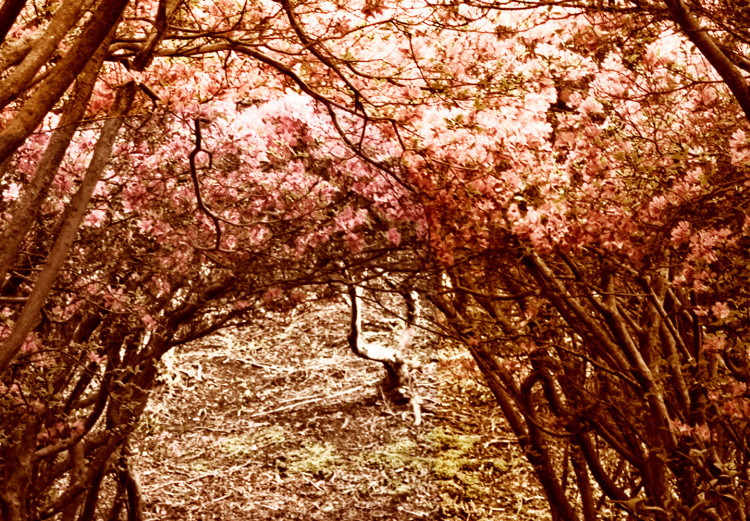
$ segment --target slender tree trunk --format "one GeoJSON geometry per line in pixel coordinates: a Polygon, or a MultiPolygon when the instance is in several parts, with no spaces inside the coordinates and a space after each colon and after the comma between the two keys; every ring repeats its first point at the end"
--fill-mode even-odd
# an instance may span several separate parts
{"type": "Polygon", "coordinates": [[[129,110],[136,92],[136,84],[132,82],[120,88],[112,113],[112,117],[105,123],[95,149],[94,154],[79,188],[69,205],[63,219],[62,226],[45,264],[37,279],[25,305],[14,325],[13,329],[0,348],[0,373],[6,369],[36,323],[41,309],[74,241],[78,228],[86,213],[90,199],[104,171],[111,154],[113,144],[122,123],[122,118],[129,110]]]}
{"type": "Polygon", "coordinates": [[[109,38],[89,62],[78,78],[74,95],[64,106],[59,128],[55,130],[31,181],[24,189],[21,197],[15,206],[12,218],[0,235],[0,243],[3,247],[0,251],[0,284],[10,269],[23,240],[35,221],[74,134],[85,114],[87,105],[93,91],[97,76],[107,53],[106,44],[109,38]]]}
{"type": "Polygon", "coordinates": [[[404,360],[395,348],[382,345],[364,342],[361,338],[361,300],[360,293],[363,289],[351,283],[348,288],[351,306],[350,332],[347,337],[348,343],[353,353],[362,358],[369,360],[381,362],[386,370],[385,390],[390,393],[401,389],[407,382],[409,378],[408,369],[404,360]]]}
{"type": "Polygon", "coordinates": [[[7,160],[38,126],[83,69],[97,50],[107,38],[109,34],[117,25],[121,15],[130,0],[109,0],[101,3],[85,26],[74,45],[54,67],[49,75],[22,106],[8,125],[0,134],[0,164],[7,160]]]}
{"type": "Polygon", "coordinates": [[[0,108],[5,107],[30,85],[34,77],[49,60],[57,49],[60,43],[73,26],[80,20],[85,0],[67,0],[58,9],[48,25],[42,38],[41,37],[23,60],[0,84],[0,108]]]}

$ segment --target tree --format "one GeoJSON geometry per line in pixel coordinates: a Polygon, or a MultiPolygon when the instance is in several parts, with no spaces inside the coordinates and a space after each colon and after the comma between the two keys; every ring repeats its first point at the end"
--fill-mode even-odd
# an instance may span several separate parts
{"type": "Polygon", "coordinates": [[[696,2],[503,3],[261,2],[16,2],[2,3],[0,61],[8,69],[0,78],[0,193],[4,221],[0,267],[2,406],[0,508],[6,519],[92,519],[96,507],[111,519],[138,518],[138,495],[127,459],[127,444],[157,376],[160,357],[169,349],[272,308],[284,308],[342,279],[341,269],[383,274],[422,291],[447,317],[446,332],[468,345],[543,485],[556,519],[596,519],[602,510],[642,518],[742,518],[747,500],[746,453],[745,253],[747,146],[746,30],[729,0],[708,11],[696,2]],[[711,25],[712,32],[699,30],[696,19],[711,25]]]}
{"type": "MultiPolygon", "coordinates": [[[[533,46],[549,56],[577,49],[590,67],[576,83],[560,76],[555,83],[559,98],[548,105],[547,155],[533,171],[509,170],[521,177],[520,189],[503,203],[488,191],[468,194],[454,209],[489,207],[483,224],[486,248],[464,245],[451,251],[450,286],[433,299],[449,318],[452,332],[467,342],[546,491],[556,519],[595,519],[611,508],[638,519],[744,519],[747,511],[746,416],[745,290],[746,282],[747,83],[741,71],[746,49],[741,30],[727,30],[728,11],[712,12],[713,34],[698,29],[699,6],[667,1],[665,5],[617,3],[611,10],[586,10],[586,23],[567,45],[542,48],[554,39],[536,40],[533,46]]],[[[446,227],[464,222],[442,212],[446,227]]]]}

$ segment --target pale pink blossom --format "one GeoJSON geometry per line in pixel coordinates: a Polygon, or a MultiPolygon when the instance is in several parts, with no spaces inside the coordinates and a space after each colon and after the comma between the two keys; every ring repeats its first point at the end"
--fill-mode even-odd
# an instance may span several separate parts
{"type": "Polygon", "coordinates": [[[89,226],[96,227],[100,227],[105,218],[107,213],[104,209],[94,209],[88,214],[84,220],[84,225],[89,226]]]}
{"type": "Polygon", "coordinates": [[[392,228],[388,230],[387,235],[388,240],[394,245],[397,246],[400,244],[401,240],[401,236],[398,230],[394,228],[392,228]]]}
{"type": "Polygon", "coordinates": [[[691,229],[690,224],[686,221],[681,221],[672,229],[671,236],[671,240],[674,246],[678,247],[684,244],[689,241],[690,237],[691,229]]]}
{"type": "Polygon", "coordinates": [[[11,182],[6,189],[2,192],[2,199],[7,200],[14,200],[18,198],[20,194],[20,187],[19,183],[11,182]]]}
{"type": "Polygon", "coordinates": [[[271,303],[281,297],[283,293],[280,288],[275,287],[267,290],[264,295],[263,298],[264,303],[267,305],[271,303]]]}
{"type": "Polygon", "coordinates": [[[717,302],[711,306],[711,311],[714,316],[718,319],[724,319],[728,317],[731,312],[729,307],[726,302],[717,302]]]}
{"type": "Polygon", "coordinates": [[[149,314],[145,314],[141,316],[141,321],[145,324],[148,329],[152,331],[156,329],[158,325],[157,321],[150,315],[149,314]]]}

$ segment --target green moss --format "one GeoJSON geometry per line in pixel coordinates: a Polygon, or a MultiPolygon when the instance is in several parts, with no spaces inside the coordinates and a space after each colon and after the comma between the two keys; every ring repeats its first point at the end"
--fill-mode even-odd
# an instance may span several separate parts
{"type": "Polygon", "coordinates": [[[438,485],[441,492],[442,501],[445,514],[450,516],[449,512],[460,510],[458,500],[464,501],[480,500],[488,495],[489,490],[485,483],[484,475],[493,469],[505,467],[503,460],[488,459],[488,460],[472,457],[472,452],[480,441],[480,437],[449,432],[442,428],[438,428],[431,431],[424,436],[434,450],[436,455],[431,461],[431,470],[433,474],[439,481],[438,485]]]}
{"type": "Polygon", "coordinates": [[[233,457],[240,458],[247,458],[259,450],[272,444],[280,443],[286,441],[286,436],[283,428],[276,426],[262,428],[256,431],[251,431],[239,434],[234,434],[227,437],[222,441],[219,450],[233,457]]]}
{"type": "Polygon", "coordinates": [[[446,432],[441,426],[427,433],[426,438],[429,443],[437,450],[443,451],[448,450],[452,450],[462,454],[469,452],[480,439],[478,436],[455,434],[446,432]]]}
{"type": "Polygon", "coordinates": [[[504,473],[509,471],[512,465],[509,464],[505,459],[501,458],[493,458],[486,461],[493,469],[501,473],[504,473]]]}
{"type": "Polygon", "coordinates": [[[206,462],[202,461],[195,461],[190,464],[190,468],[192,472],[198,474],[206,472],[211,469],[210,468],[210,467],[206,462]]]}
{"type": "Polygon", "coordinates": [[[399,469],[412,467],[418,459],[413,454],[418,444],[410,440],[403,440],[387,446],[384,450],[368,452],[363,453],[360,457],[360,461],[368,466],[384,469],[399,469]]]}
{"type": "Polygon", "coordinates": [[[334,467],[341,462],[340,456],[336,452],[336,448],[329,444],[305,443],[302,449],[295,450],[290,452],[276,460],[276,467],[280,473],[297,474],[309,474],[317,478],[326,479],[332,477],[334,467]]]}
{"type": "Polygon", "coordinates": [[[230,435],[222,441],[219,447],[219,450],[224,453],[235,458],[246,458],[252,455],[256,450],[253,446],[252,439],[248,434],[230,435]]]}
{"type": "Polygon", "coordinates": [[[262,447],[269,445],[286,441],[286,434],[284,428],[279,426],[268,426],[257,431],[251,436],[254,442],[257,446],[262,447]]]}
{"type": "Polygon", "coordinates": [[[468,458],[460,457],[460,453],[457,451],[445,451],[433,460],[432,470],[435,476],[439,479],[448,479],[461,478],[462,474],[462,470],[469,462],[468,458]]]}

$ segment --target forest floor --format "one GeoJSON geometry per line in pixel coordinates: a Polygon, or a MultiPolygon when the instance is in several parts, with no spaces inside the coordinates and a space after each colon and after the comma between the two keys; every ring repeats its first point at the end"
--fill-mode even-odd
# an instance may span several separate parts
{"type": "MultiPolygon", "coordinates": [[[[380,364],[359,359],[349,351],[346,341],[348,310],[344,302],[306,304],[287,314],[272,315],[250,327],[223,332],[182,348],[167,359],[162,384],[153,395],[133,447],[141,485],[147,520],[300,520],[325,521],[386,520],[550,520],[544,497],[488,390],[480,382],[468,355],[418,333],[411,354],[415,363],[414,382],[423,399],[421,424],[416,425],[412,409],[385,401],[379,386],[385,371],[380,364]]],[[[379,316],[365,316],[370,338],[393,342],[396,321],[379,316]]]]}

